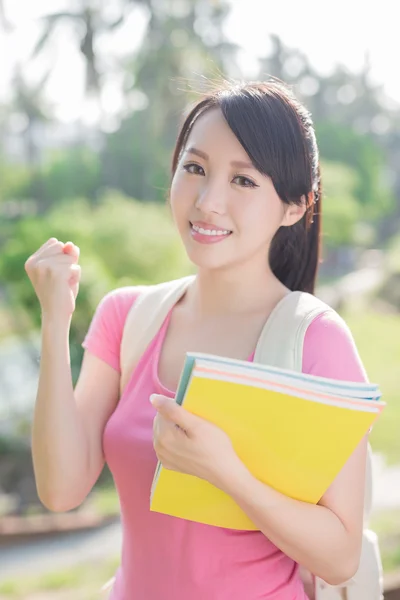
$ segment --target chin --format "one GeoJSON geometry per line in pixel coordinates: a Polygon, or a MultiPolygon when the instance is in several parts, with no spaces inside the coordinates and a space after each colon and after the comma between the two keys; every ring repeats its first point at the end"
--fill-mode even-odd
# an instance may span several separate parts
{"type": "Polygon", "coordinates": [[[226,269],[232,266],[233,261],[227,257],[220,254],[218,257],[218,252],[210,252],[194,251],[193,248],[186,248],[187,254],[190,260],[198,269],[207,270],[217,271],[226,269]]]}

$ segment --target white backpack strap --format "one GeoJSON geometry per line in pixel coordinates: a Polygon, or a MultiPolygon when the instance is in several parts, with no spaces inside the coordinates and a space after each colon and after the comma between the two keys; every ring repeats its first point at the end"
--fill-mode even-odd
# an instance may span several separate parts
{"type": "Polygon", "coordinates": [[[311,294],[296,291],[290,293],[281,300],[269,316],[260,336],[256,349],[254,360],[259,363],[301,372],[304,338],[308,327],[315,318],[321,314],[328,312],[334,312],[329,306],[311,294]]]}
{"type": "Polygon", "coordinates": [[[128,313],[123,330],[120,348],[120,364],[121,368],[120,389],[121,395],[135,367],[151,341],[159,330],[164,320],[173,306],[182,296],[194,279],[194,275],[155,285],[141,287],[139,296],[128,313]]]}

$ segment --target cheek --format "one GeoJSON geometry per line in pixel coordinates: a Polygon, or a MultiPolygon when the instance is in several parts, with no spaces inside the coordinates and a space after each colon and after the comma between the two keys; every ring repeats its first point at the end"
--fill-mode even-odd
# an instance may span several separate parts
{"type": "Polygon", "coordinates": [[[188,191],[184,179],[181,175],[177,174],[173,178],[171,183],[170,194],[170,204],[173,217],[175,221],[179,221],[182,216],[186,211],[188,203],[188,191]]]}
{"type": "Polygon", "coordinates": [[[282,224],[283,216],[283,208],[280,199],[270,198],[264,196],[235,206],[235,211],[234,220],[239,224],[242,231],[246,231],[253,239],[255,243],[259,242],[270,241],[282,224]]]}
{"type": "Polygon", "coordinates": [[[173,220],[177,228],[182,233],[187,230],[189,218],[193,218],[193,212],[199,192],[198,185],[198,181],[193,178],[188,177],[185,173],[177,173],[174,177],[171,183],[170,194],[170,206],[173,220]]]}

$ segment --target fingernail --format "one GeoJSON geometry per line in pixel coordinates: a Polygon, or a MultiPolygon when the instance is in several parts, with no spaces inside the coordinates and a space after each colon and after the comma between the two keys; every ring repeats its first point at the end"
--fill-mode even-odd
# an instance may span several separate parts
{"type": "Polygon", "coordinates": [[[162,396],[161,396],[157,394],[152,394],[150,397],[150,401],[153,406],[158,407],[162,404],[162,396]]]}

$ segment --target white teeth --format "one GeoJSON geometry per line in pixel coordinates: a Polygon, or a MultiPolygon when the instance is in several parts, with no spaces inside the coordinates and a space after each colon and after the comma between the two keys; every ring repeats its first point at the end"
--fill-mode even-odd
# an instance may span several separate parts
{"type": "Polygon", "coordinates": [[[215,236],[218,235],[227,235],[231,232],[228,230],[207,230],[201,227],[195,226],[197,225],[192,225],[193,230],[203,235],[215,236]]]}

